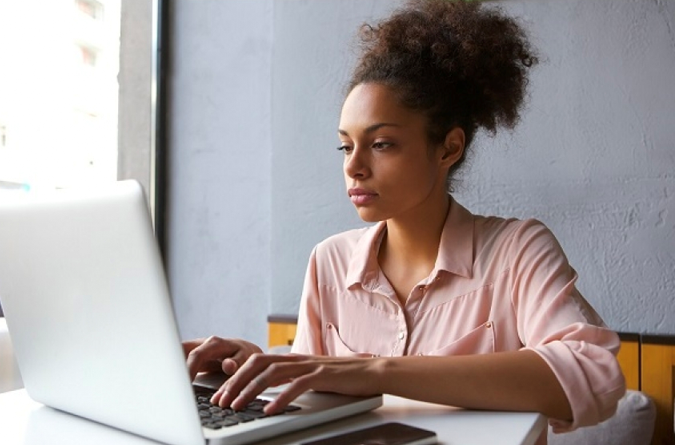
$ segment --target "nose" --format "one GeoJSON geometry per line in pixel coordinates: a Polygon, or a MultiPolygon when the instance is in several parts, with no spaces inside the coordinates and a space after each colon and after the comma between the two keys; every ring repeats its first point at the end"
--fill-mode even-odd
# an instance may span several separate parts
{"type": "Polygon", "coordinates": [[[357,146],[352,151],[352,152],[345,156],[343,167],[345,175],[354,179],[361,179],[367,177],[370,173],[368,154],[357,146]]]}

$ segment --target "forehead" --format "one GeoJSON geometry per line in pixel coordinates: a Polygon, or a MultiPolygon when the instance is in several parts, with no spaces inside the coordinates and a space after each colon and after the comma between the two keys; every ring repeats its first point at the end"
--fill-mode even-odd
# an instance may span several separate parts
{"type": "Polygon", "coordinates": [[[380,123],[392,123],[401,126],[411,126],[424,125],[425,119],[423,115],[402,105],[390,87],[376,83],[366,83],[355,86],[345,100],[342,109],[339,128],[347,131],[380,123]]]}

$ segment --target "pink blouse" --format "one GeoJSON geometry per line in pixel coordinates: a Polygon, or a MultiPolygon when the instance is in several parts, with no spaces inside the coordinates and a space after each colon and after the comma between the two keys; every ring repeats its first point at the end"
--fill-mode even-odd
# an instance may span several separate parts
{"type": "Polygon", "coordinates": [[[618,336],[608,328],[575,287],[577,276],[552,233],[540,222],[473,215],[452,199],[442,236],[438,256],[432,273],[414,287],[404,306],[400,304],[392,287],[379,268],[376,255],[387,223],[382,222],[368,228],[348,231],[331,237],[318,244],[311,254],[305,280],[293,353],[341,356],[465,355],[529,349],[539,354],[549,365],[559,380],[571,404],[574,421],[549,420],[555,433],[597,423],[611,416],[625,390],[624,378],[615,356],[620,346],[618,336]]]}

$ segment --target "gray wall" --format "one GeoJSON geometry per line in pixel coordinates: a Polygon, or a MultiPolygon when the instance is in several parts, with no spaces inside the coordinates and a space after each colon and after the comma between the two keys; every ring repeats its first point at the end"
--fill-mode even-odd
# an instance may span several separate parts
{"type": "Polygon", "coordinates": [[[549,225],[559,238],[580,278],[579,288],[612,328],[625,331],[675,334],[675,87],[672,82],[675,71],[675,1],[566,1],[506,2],[507,6],[530,23],[537,44],[546,58],[532,79],[532,95],[528,111],[514,136],[485,141],[465,178],[465,188],[459,198],[478,212],[537,217],[549,225]]]}
{"type": "Polygon", "coordinates": [[[340,143],[337,134],[339,115],[347,81],[356,55],[355,32],[363,22],[387,15],[398,3],[390,0],[338,0],[328,1],[297,0],[275,2],[273,73],[272,79],[272,206],[271,210],[272,228],[271,244],[272,248],[270,313],[295,314],[309,254],[315,244],[330,235],[354,227],[363,226],[346,194],[342,170],[343,153],[336,149],[340,143]]]}
{"type": "Polygon", "coordinates": [[[272,154],[270,136],[271,106],[272,2],[257,0],[222,1],[218,0],[178,0],[173,2],[172,48],[169,77],[169,183],[167,234],[168,240],[167,267],[181,333],[186,338],[213,334],[246,337],[262,344],[266,342],[266,317],[270,292],[270,206],[271,192],[270,161],[272,154]]]}
{"type": "MultiPolygon", "coordinates": [[[[267,314],[296,312],[307,258],[313,245],[331,233],[362,225],[345,196],[336,131],[343,91],[353,59],[353,35],[360,22],[387,14],[397,3],[390,0],[241,0],[229,2],[176,0],[174,18],[175,26],[171,96],[171,191],[169,273],[184,338],[211,333],[248,338],[264,344],[267,314]]],[[[675,334],[675,121],[675,90],[671,81],[675,68],[675,2],[577,0],[511,1],[499,3],[524,20],[544,58],[532,77],[531,99],[517,132],[476,139],[471,165],[461,173],[456,198],[475,213],[539,218],[553,229],[580,275],[579,287],[612,328],[627,331],[675,334]]]]}

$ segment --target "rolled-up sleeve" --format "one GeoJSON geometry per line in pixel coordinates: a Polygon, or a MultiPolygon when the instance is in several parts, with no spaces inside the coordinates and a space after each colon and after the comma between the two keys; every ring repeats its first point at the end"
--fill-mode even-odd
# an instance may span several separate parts
{"type": "Polygon", "coordinates": [[[510,274],[511,291],[513,308],[516,312],[518,333],[525,349],[536,351],[550,367],[560,383],[570,403],[573,416],[572,420],[558,419],[549,420],[554,432],[565,432],[582,426],[596,424],[612,416],[616,409],[618,401],[625,392],[625,381],[616,357],[620,344],[618,335],[606,327],[602,320],[581,295],[575,285],[577,276],[552,233],[542,224],[534,220],[523,221],[514,234],[509,251],[513,253],[510,274]]]}

